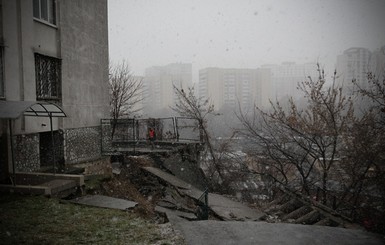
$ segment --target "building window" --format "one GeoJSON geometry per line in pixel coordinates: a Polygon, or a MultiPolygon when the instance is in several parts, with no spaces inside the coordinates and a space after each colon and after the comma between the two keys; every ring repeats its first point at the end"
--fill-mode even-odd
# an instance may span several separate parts
{"type": "Polygon", "coordinates": [[[5,82],[4,81],[4,64],[3,53],[4,49],[3,46],[0,46],[0,98],[4,98],[5,97],[4,86],[5,82]]]}
{"type": "Polygon", "coordinates": [[[56,25],[56,1],[54,0],[33,0],[33,17],[47,22],[51,24],[56,25]]]}
{"type": "Polygon", "coordinates": [[[35,53],[35,62],[36,84],[36,92],[37,100],[57,100],[61,98],[61,60],[56,58],[51,57],[35,53]]]}

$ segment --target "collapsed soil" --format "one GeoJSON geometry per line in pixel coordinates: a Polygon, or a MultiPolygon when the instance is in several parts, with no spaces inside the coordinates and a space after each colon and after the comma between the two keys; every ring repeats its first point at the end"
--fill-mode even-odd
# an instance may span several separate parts
{"type": "Polygon", "coordinates": [[[165,217],[155,212],[156,203],[165,196],[166,183],[161,183],[158,178],[141,169],[140,167],[155,166],[155,162],[148,156],[126,156],[123,162],[119,168],[121,173],[117,174],[113,174],[113,177],[100,183],[100,188],[92,190],[90,194],[98,194],[133,201],[139,203],[133,211],[145,218],[153,219],[158,222],[163,224],[165,221],[165,217]]]}

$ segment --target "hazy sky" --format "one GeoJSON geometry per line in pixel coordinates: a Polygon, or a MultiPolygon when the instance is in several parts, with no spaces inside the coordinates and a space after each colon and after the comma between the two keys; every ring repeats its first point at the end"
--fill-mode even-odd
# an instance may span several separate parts
{"type": "Polygon", "coordinates": [[[193,64],[193,73],[197,73],[199,69],[207,67],[240,68],[257,68],[264,64],[278,64],[285,61],[294,61],[298,63],[319,62],[334,69],[336,56],[351,47],[363,47],[373,50],[385,45],[385,0],[221,0],[108,0],[109,42],[109,55],[112,63],[126,59],[135,75],[143,75],[145,67],[180,62],[193,64]]]}

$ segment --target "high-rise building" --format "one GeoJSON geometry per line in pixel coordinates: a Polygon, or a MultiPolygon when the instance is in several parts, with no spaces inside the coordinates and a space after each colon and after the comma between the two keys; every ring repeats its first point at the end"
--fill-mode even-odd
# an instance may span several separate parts
{"type": "Polygon", "coordinates": [[[372,53],[370,61],[370,72],[371,72],[377,77],[381,79],[385,76],[385,46],[380,47],[382,48],[377,49],[372,53]]]}
{"type": "Polygon", "coordinates": [[[262,69],[244,69],[222,68],[206,68],[199,71],[199,81],[198,92],[199,96],[206,99],[209,98],[217,110],[222,109],[235,109],[241,106],[242,110],[246,110],[250,108],[255,104],[261,106],[263,102],[263,93],[262,88],[267,89],[267,86],[263,86],[263,79],[266,74],[262,72],[262,69]]]}
{"type": "Polygon", "coordinates": [[[280,65],[263,65],[262,68],[270,70],[271,88],[269,96],[272,101],[285,99],[292,97],[296,100],[301,94],[297,88],[299,83],[307,80],[309,76],[313,79],[318,79],[317,67],[315,63],[297,64],[294,62],[285,62],[280,65]]]}
{"type": "Polygon", "coordinates": [[[365,89],[367,82],[367,72],[371,70],[370,65],[371,53],[368,49],[364,48],[359,48],[353,47],[355,48],[350,48],[346,50],[342,54],[337,57],[337,72],[338,78],[336,81],[338,86],[343,86],[345,92],[350,93],[354,92],[354,87],[352,81],[356,80],[358,85],[365,89]]]}
{"type": "Polygon", "coordinates": [[[186,89],[189,87],[192,87],[192,63],[174,63],[164,66],[154,66],[146,69],[144,78],[143,99],[143,107],[144,113],[148,116],[161,116],[157,112],[163,111],[168,109],[175,104],[176,97],[173,88],[174,85],[186,89]]]}
{"type": "Polygon", "coordinates": [[[241,105],[242,110],[250,109],[255,105],[261,108],[269,107],[269,100],[274,101],[292,97],[297,100],[301,94],[297,88],[299,83],[305,81],[309,76],[313,79],[318,79],[317,67],[315,63],[297,64],[293,62],[287,62],[280,65],[264,65],[260,68],[252,69],[213,68],[206,68],[199,71],[199,85],[198,89],[199,95],[204,98],[210,98],[217,109],[226,108],[234,109],[241,105]]]}

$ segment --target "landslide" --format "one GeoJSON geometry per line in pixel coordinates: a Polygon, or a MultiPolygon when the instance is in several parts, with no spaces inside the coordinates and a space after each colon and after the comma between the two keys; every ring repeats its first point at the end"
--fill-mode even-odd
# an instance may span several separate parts
{"type": "Polygon", "coordinates": [[[101,182],[98,187],[88,190],[88,194],[96,194],[119,198],[137,202],[138,206],[133,210],[143,217],[153,219],[161,223],[165,222],[164,217],[155,212],[156,203],[165,195],[166,183],[161,183],[158,178],[141,169],[141,167],[156,166],[155,161],[149,156],[125,156],[123,161],[119,167],[120,173],[118,174],[113,174],[113,176],[101,182]]]}

